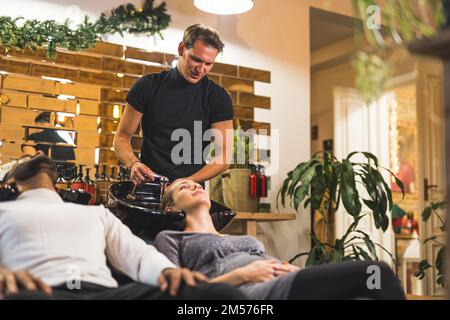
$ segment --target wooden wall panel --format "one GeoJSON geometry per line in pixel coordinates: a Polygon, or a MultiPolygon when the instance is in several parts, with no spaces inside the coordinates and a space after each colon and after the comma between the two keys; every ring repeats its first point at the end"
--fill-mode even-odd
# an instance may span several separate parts
{"type": "Polygon", "coordinates": [[[101,100],[101,87],[90,84],[90,85],[86,84],[74,83],[67,83],[55,82],[55,88],[54,93],[57,95],[65,95],[74,96],[78,98],[90,99],[97,100],[101,100]]]}
{"type": "Polygon", "coordinates": [[[165,58],[163,53],[157,52],[153,52],[147,51],[137,48],[130,47],[126,47],[125,56],[127,58],[129,58],[139,60],[156,63],[163,64],[164,64],[165,58]]]}
{"type": "Polygon", "coordinates": [[[240,78],[249,79],[255,81],[259,81],[269,83],[271,82],[271,75],[269,71],[265,71],[246,67],[239,66],[238,69],[238,77],[240,78]]]}
{"type": "Polygon", "coordinates": [[[100,122],[99,127],[100,128],[102,133],[107,132],[111,133],[116,131],[118,124],[118,120],[113,120],[109,119],[101,118],[100,122]]]}
{"type": "Polygon", "coordinates": [[[53,66],[45,64],[37,64],[33,63],[31,66],[31,75],[35,77],[43,76],[59,78],[63,79],[67,79],[75,82],[78,81],[78,76],[79,70],[75,69],[68,68],[64,68],[57,66],[53,66]]]}
{"type": "Polygon", "coordinates": [[[9,106],[14,107],[27,108],[27,99],[28,95],[25,93],[21,93],[16,91],[4,90],[0,90],[0,105],[9,106]]]}
{"type": "Polygon", "coordinates": [[[76,104],[77,104],[75,100],[63,100],[55,98],[50,98],[39,95],[29,95],[28,100],[28,107],[34,109],[50,111],[55,111],[71,113],[76,114],[76,104]]]}
{"type": "Polygon", "coordinates": [[[253,120],[254,118],[254,108],[248,107],[237,106],[233,106],[233,113],[234,117],[247,120],[253,120]]]}
{"type": "Polygon", "coordinates": [[[223,76],[222,79],[221,83],[223,87],[229,91],[234,92],[240,92],[252,94],[254,93],[254,85],[253,81],[247,80],[238,79],[238,78],[227,77],[223,76]]]}
{"type": "Polygon", "coordinates": [[[76,162],[79,164],[91,165],[95,164],[95,152],[96,151],[91,148],[85,148],[79,147],[74,149],[76,162]]]}
{"type": "Polygon", "coordinates": [[[101,134],[100,137],[100,144],[103,147],[111,148],[113,145],[113,143],[114,135],[108,134],[101,134]]]}
{"type": "Polygon", "coordinates": [[[144,74],[158,73],[169,69],[168,67],[162,67],[146,65],[145,67],[144,74]]]}
{"type": "Polygon", "coordinates": [[[256,130],[258,134],[265,135],[270,135],[270,131],[271,127],[270,123],[266,123],[253,121],[250,121],[242,119],[235,119],[235,122],[238,122],[243,130],[245,131],[251,128],[256,130]]]}
{"type": "Polygon", "coordinates": [[[104,148],[100,149],[100,154],[99,161],[102,163],[118,163],[118,160],[113,150],[107,149],[102,149],[104,148]]]}
{"type": "Polygon", "coordinates": [[[85,55],[78,53],[71,53],[62,51],[58,51],[56,59],[56,64],[64,64],[77,67],[91,69],[101,69],[102,65],[102,58],[100,57],[85,55]]]}
{"type": "Polygon", "coordinates": [[[9,107],[1,107],[1,124],[14,125],[19,126],[28,125],[32,125],[36,116],[38,115],[38,112],[32,110],[26,109],[17,108],[9,107]]]}
{"type": "Polygon", "coordinates": [[[116,102],[125,103],[126,96],[128,92],[127,90],[114,89],[110,88],[102,88],[101,91],[101,100],[104,102],[116,102]]]}
{"type": "MultiPolygon", "coordinates": [[[[59,48],[56,61],[48,61],[44,50],[33,51],[28,49],[21,51],[10,50],[7,57],[4,49],[0,48],[0,70],[8,73],[0,73],[0,103],[4,103],[0,110],[0,138],[23,141],[24,125],[32,125],[34,119],[41,110],[73,113],[75,117],[70,127],[77,131],[78,146],[76,150],[77,162],[88,164],[94,164],[95,149],[100,148],[100,163],[105,162],[118,163],[112,148],[113,135],[124,109],[126,96],[129,90],[142,74],[157,73],[171,68],[173,63],[178,57],[173,54],[146,51],[141,49],[103,42],[98,42],[94,48],[86,51],[74,52],[59,48]],[[66,83],[53,79],[41,79],[42,76],[67,79],[73,82],[66,83]],[[58,99],[59,95],[68,96],[66,100],[58,99]],[[4,105],[7,100],[9,105],[4,105]]],[[[223,63],[216,63],[208,76],[211,80],[224,87],[229,93],[234,107],[233,112],[235,120],[244,128],[269,129],[271,125],[254,121],[254,108],[270,109],[271,102],[269,97],[254,95],[254,81],[270,82],[270,72],[266,71],[223,63]]],[[[133,149],[138,153],[142,142],[140,128],[131,141],[133,149]]],[[[20,154],[17,148],[9,147],[15,155],[20,154]]]]}
{"type": "Polygon", "coordinates": [[[102,69],[106,71],[110,71],[116,73],[133,74],[138,75],[142,75],[144,71],[144,66],[145,65],[132,62],[125,61],[125,60],[106,57],[102,57],[102,69]]]}
{"type": "Polygon", "coordinates": [[[122,87],[122,82],[123,84],[122,78],[113,73],[97,72],[91,72],[80,70],[79,78],[79,82],[92,84],[100,86],[117,87],[122,87]]]}
{"type": "Polygon", "coordinates": [[[248,106],[269,109],[271,108],[271,99],[268,97],[261,96],[245,93],[239,93],[239,97],[238,99],[239,105],[243,105],[248,106]]]}
{"type": "Polygon", "coordinates": [[[207,77],[216,83],[220,85],[222,83],[221,78],[221,76],[219,75],[212,74],[208,74],[207,77]]]}
{"type": "Polygon", "coordinates": [[[98,132],[97,117],[84,115],[78,115],[74,120],[74,127],[77,131],[82,132],[80,131],[87,132],[98,132]]]}
{"type": "Polygon", "coordinates": [[[94,132],[89,132],[79,131],[77,134],[77,142],[76,140],[77,147],[90,148],[95,148],[99,146],[100,140],[100,136],[98,133],[94,132]]]}
{"type": "Polygon", "coordinates": [[[212,70],[211,68],[211,73],[221,74],[225,75],[237,77],[237,66],[228,64],[220,63],[215,63],[213,66],[212,70]]]}
{"type": "Polygon", "coordinates": [[[13,73],[24,74],[30,74],[31,63],[24,61],[20,61],[12,59],[8,59],[0,57],[0,70],[13,73]]]}
{"type": "Polygon", "coordinates": [[[100,105],[98,101],[86,100],[79,99],[78,102],[80,107],[79,110],[79,114],[82,115],[87,115],[98,116],[100,113],[100,105]]]}
{"type": "Polygon", "coordinates": [[[130,89],[133,85],[140,77],[133,76],[127,75],[125,75],[123,81],[123,87],[127,89],[130,89]]]}
{"type": "Polygon", "coordinates": [[[15,143],[5,142],[2,147],[1,158],[4,163],[5,163],[18,159],[22,154],[21,147],[21,143],[15,143]]]}
{"type": "Polygon", "coordinates": [[[100,41],[96,43],[95,47],[87,50],[85,52],[92,53],[99,55],[112,56],[122,58],[124,55],[124,46],[111,43],[109,43],[100,41]]]}
{"type": "Polygon", "coordinates": [[[41,93],[53,95],[55,94],[55,82],[53,81],[43,79],[39,78],[26,77],[13,75],[5,75],[3,80],[3,84],[2,88],[7,89],[30,92],[41,93]]]}
{"type": "Polygon", "coordinates": [[[2,122],[0,125],[1,139],[5,139],[7,141],[22,141],[24,137],[24,128],[18,125],[7,124],[7,123],[2,122]]]}

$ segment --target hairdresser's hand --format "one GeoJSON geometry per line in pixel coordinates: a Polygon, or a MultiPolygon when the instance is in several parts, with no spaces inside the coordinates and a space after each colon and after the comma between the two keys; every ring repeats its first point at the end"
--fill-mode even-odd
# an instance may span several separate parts
{"type": "Polygon", "coordinates": [[[0,299],[3,299],[5,295],[16,294],[21,290],[40,290],[47,294],[52,294],[52,289],[47,285],[40,279],[36,278],[27,272],[23,271],[13,272],[6,268],[0,267],[0,299]]]}
{"type": "Polygon", "coordinates": [[[191,287],[195,287],[197,282],[204,282],[208,281],[208,278],[200,272],[196,272],[185,268],[168,268],[163,271],[159,277],[158,282],[160,286],[161,291],[165,291],[169,289],[169,295],[176,296],[181,285],[183,283],[191,287]]]}
{"type": "Polygon", "coordinates": [[[147,166],[139,161],[136,161],[131,165],[130,170],[131,179],[135,185],[139,185],[149,181],[151,182],[154,181],[153,171],[147,166]]]}

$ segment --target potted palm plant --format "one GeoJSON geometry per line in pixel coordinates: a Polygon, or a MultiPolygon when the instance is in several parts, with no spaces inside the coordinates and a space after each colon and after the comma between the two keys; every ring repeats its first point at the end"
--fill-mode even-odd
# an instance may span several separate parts
{"type": "Polygon", "coordinates": [[[366,152],[352,152],[347,158],[340,161],[328,152],[319,152],[314,155],[310,161],[300,163],[294,170],[289,172],[280,189],[277,196],[277,204],[286,205],[286,199],[290,199],[293,206],[297,212],[303,202],[304,209],[309,206],[324,216],[327,226],[325,241],[320,240],[312,233],[312,246],[309,252],[301,253],[294,257],[291,262],[302,256],[307,255],[306,266],[348,260],[378,260],[376,249],[377,245],[387,251],[386,249],[371,240],[369,235],[358,228],[361,219],[368,215],[372,217],[377,229],[387,230],[389,226],[389,219],[388,215],[393,205],[392,195],[388,184],[382,174],[382,170],[386,170],[394,178],[395,182],[403,192],[403,184],[390,170],[380,167],[377,159],[373,154],[366,152]],[[346,213],[352,216],[353,222],[346,231],[342,238],[335,239],[334,223],[336,213],[340,205],[344,206],[346,213]],[[361,155],[365,161],[359,162],[355,161],[356,155],[361,155]],[[361,191],[368,195],[362,198],[361,191]],[[363,209],[363,203],[367,207],[367,211],[363,209]]]}

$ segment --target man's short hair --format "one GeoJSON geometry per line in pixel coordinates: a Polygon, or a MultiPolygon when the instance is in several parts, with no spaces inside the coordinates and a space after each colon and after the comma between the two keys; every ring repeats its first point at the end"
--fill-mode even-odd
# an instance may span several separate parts
{"type": "Polygon", "coordinates": [[[34,177],[38,174],[43,172],[47,174],[53,183],[55,184],[58,178],[58,173],[57,168],[55,162],[45,155],[41,154],[19,164],[13,169],[12,176],[15,181],[19,183],[23,182],[30,179],[34,177]]]}
{"type": "Polygon", "coordinates": [[[50,123],[51,117],[51,113],[46,111],[38,114],[34,120],[35,123],[50,123]]]}
{"type": "Polygon", "coordinates": [[[217,49],[219,53],[223,51],[224,44],[219,35],[218,31],[211,27],[201,24],[195,24],[188,27],[184,32],[183,38],[183,42],[186,48],[193,48],[195,41],[200,40],[204,41],[207,44],[217,49]]]}

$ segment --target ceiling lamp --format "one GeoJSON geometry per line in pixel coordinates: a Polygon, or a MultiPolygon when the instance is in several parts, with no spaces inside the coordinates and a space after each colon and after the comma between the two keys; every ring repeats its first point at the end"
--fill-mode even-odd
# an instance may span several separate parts
{"type": "Polygon", "coordinates": [[[230,15],[243,13],[248,11],[252,9],[254,5],[252,0],[194,0],[194,5],[199,9],[206,12],[214,14],[223,15],[230,15]]]}

